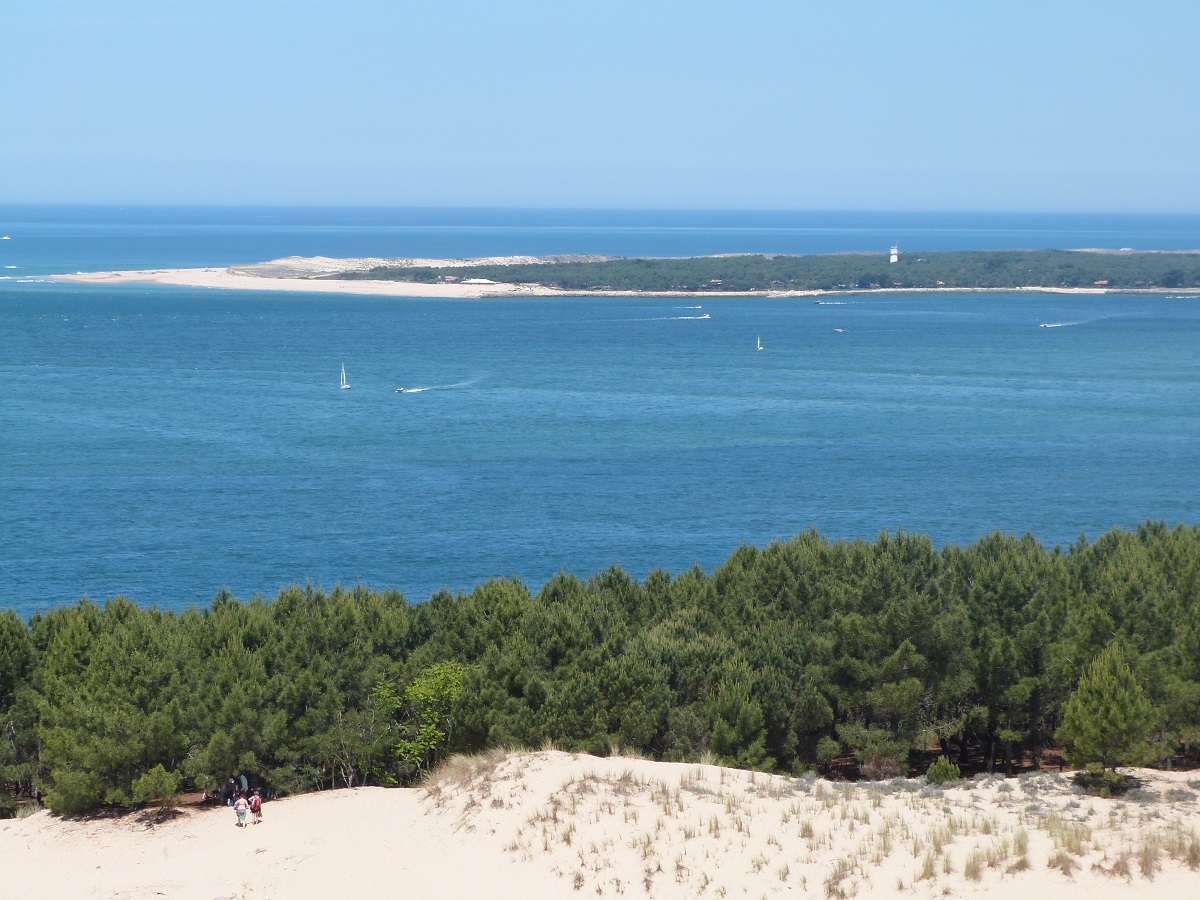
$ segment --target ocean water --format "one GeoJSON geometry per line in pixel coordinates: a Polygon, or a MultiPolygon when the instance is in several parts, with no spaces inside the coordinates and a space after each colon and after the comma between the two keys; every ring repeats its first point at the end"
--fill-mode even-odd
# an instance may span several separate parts
{"type": "Polygon", "coordinates": [[[1200,247],[1200,217],[1043,217],[476,211],[84,210],[0,208],[0,264],[8,266],[0,283],[0,529],[1,604],[24,613],[87,596],[98,600],[118,594],[172,608],[206,604],[223,585],[243,599],[294,582],[395,587],[419,601],[441,586],[462,590],[489,576],[518,575],[535,588],[560,569],[585,576],[616,561],[641,578],[651,568],[714,567],[743,541],[760,544],[813,527],[833,537],[874,536],[881,528],[925,531],[939,543],[968,542],[997,527],[1057,544],[1148,518],[1200,522],[1200,301],[1148,295],[858,295],[816,305],[811,299],[703,298],[692,301],[626,298],[439,300],[50,284],[38,274],[105,268],[228,264],[291,255],[467,255],[574,252],[668,255],[730,251],[823,252],[900,245],[923,249],[1022,246],[1200,247]],[[353,389],[337,388],[343,362],[353,389]]]}

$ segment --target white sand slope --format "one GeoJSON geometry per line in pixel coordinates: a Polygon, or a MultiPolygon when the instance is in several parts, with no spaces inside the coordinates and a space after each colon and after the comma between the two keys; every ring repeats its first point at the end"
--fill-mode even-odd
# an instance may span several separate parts
{"type": "Polygon", "coordinates": [[[0,895],[18,898],[233,898],[424,897],[546,900],[563,897],[917,897],[968,896],[1066,900],[1200,896],[1200,808],[1187,776],[1144,772],[1146,791],[1133,801],[1083,797],[1056,775],[981,781],[943,791],[908,782],[856,786],[767,776],[706,766],[585,757],[550,751],[455,760],[421,790],[360,789],[304,796],[266,804],[264,824],[239,830],[227,808],[191,812],[155,827],[132,815],[119,820],[62,821],[46,813],[0,823],[0,895]]]}

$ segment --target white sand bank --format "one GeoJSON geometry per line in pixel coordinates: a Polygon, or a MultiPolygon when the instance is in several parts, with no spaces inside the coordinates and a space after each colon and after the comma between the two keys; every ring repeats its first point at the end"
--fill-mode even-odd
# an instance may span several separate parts
{"type": "Polygon", "coordinates": [[[573,896],[694,897],[1021,897],[1025,900],[1099,900],[1200,896],[1200,855],[1198,803],[1184,776],[1144,772],[1153,801],[1094,799],[1074,793],[1066,780],[1044,775],[931,792],[909,784],[849,785],[771,777],[707,766],[582,757],[552,751],[456,761],[428,789],[338,791],[268,803],[263,825],[239,829],[227,808],[191,812],[152,828],[136,818],[67,822],[44,813],[0,823],[0,883],[11,898],[235,898],[426,897],[544,900],[573,896]],[[1058,854],[1071,873],[1046,865],[1058,854]]]}
{"type": "Polygon", "coordinates": [[[129,284],[146,283],[231,290],[279,291],[412,297],[472,298],[501,295],[552,293],[546,289],[534,289],[511,284],[468,285],[458,284],[427,284],[391,281],[332,279],[308,276],[275,277],[241,273],[226,268],[196,268],[131,271],[115,271],[49,276],[52,280],[104,284],[129,284]]]}

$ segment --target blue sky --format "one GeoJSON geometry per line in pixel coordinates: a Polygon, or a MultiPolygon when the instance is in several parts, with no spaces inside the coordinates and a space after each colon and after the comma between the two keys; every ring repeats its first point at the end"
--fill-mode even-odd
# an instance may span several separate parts
{"type": "Polygon", "coordinates": [[[4,126],[0,149],[0,203],[55,202],[784,209],[1200,212],[1200,55],[1200,3],[1195,0],[880,0],[672,2],[610,0],[381,2],[260,2],[0,0],[0,49],[4,126]]]}

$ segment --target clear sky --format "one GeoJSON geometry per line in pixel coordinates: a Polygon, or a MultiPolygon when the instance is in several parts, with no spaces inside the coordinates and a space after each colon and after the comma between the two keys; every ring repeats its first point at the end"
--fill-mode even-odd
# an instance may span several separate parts
{"type": "Polygon", "coordinates": [[[387,2],[279,0],[0,0],[0,204],[29,202],[1017,211],[1200,212],[1200,0],[731,0],[724,2],[649,0],[391,0],[387,2]]]}

